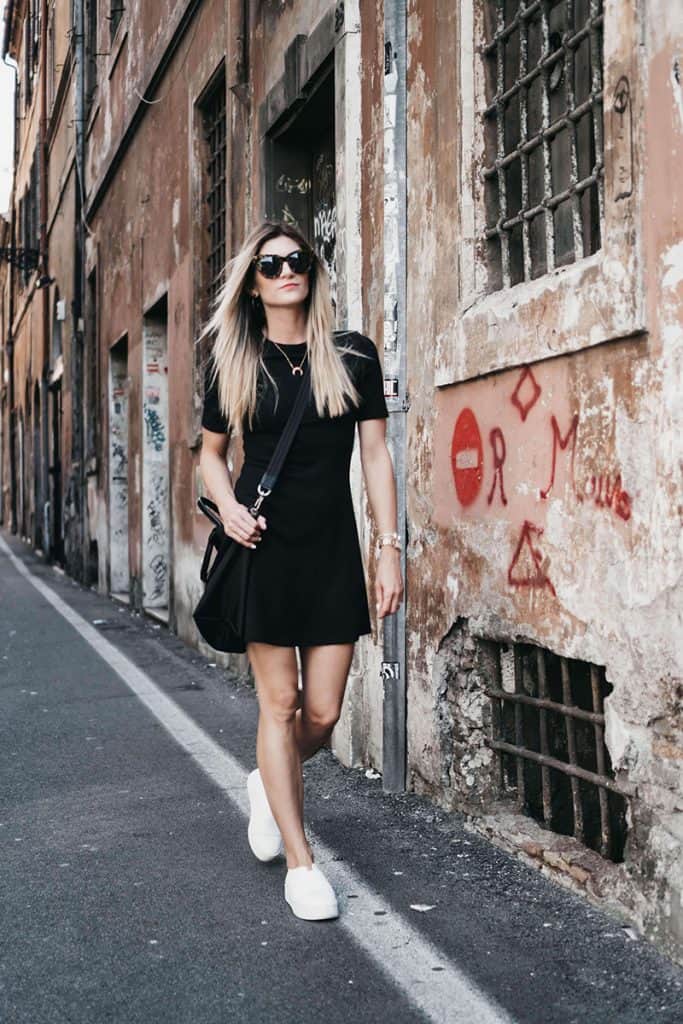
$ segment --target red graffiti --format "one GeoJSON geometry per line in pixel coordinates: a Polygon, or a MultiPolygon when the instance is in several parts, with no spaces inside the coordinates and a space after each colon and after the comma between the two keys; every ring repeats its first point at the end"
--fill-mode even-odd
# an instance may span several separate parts
{"type": "Polygon", "coordinates": [[[612,509],[616,515],[625,521],[629,520],[631,516],[631,499],[628,493],[621,488],[622,481],[621,474],[617,473],[613,480],[610,475],[593,475],[587,483],[585,489],[586,498],[592,499],[597,507],[612,509]]]}
{"type": "Polygon", "coordinates": [[[554,587],[545,570],[544,560],[541,552],[535,545],[533,536],[540,537],[543,533],[543,529],[526,520],[523,525],[520,536],[508,569],[508,580],[511,586],[539,589],[548,588],[552,594],[556,596],[554,587]]]}
{"type": "Polygon", "coordinates": [[[562,437],[556,417],[552,414],[551,422],[553,441],[551,476],[547,488],[540,491],[540,497],[545,500],[551,491],[555,481],[558,448],[564,453],[571,441],[570,467],[572,486],[574,490],[574,471],[577,431],[580,416],[576,412],[572,419],[572,423],[564,437],[562,437]]]}
{"type": "Polygon", "coordinates": [[[483,477],[483,449],[481,435],[476,418],[470,408],[465,408],[459,414],[454,429],[451,448],[451,463],[457,497],[463,507],[467,507],[475,501],[480,491],[483,477]]]}
{"type": "Polygon", "coordinates": [[[540,396],[542,389],[538,384],[530,367],[525,365],[521,373],[511,397],[511,402],[519,411],[523,423],[528,415],[540,396]]]}
{"type": "Polygon", "coordinates": [[[503,467],[506,456],[506,446],[504,436],[500,427],[495,427],[490,431],[489,440],[491,445],[493,458],[493,468],[494,472],[491,487],[487,498],[487,502],[490,507],[493,501],[497,481],[500,485],[500,495],[503,506],[506,506],[508,502],[505,494],[503,474],[503,467]]]}

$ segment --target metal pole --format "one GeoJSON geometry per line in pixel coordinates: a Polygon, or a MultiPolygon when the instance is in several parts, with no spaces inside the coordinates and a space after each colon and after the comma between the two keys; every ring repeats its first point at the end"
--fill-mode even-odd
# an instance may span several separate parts
{"type": "Polygon", "coordinates": [[[71,361],[72,411],[71,468],[70,481],[72,520],[70,525],[71,547],[69,554],[70,571],[78,580],[85,578],[85,531],[84,527],[85,487],[83,373],[83,339],[84,251],[85,243],[83,221],[83,211],[85,152],[85,0],[76,0],[73,6],[74,84],[75,175],[74,253],[73,280],[71,361]]]}
{"type": "MultiPolygon", "coordinates": [[[[40,480],[40,505],[36,494],[35,501],[35,533],[40,542],[45,558],[49,557],[50,541],[44,529],[45,519],[45,508],[49,487],[48,481],[47,416],[46,390],[50,348],[49,343],[50,315],[49,309],[50,289],[46,283],[42,290],[42,338],[43,344],[40,366],[39,410],[41,428],[38,451],[34,450],[34,458],[37,462],[35,478],[40,480]]],[[[40,120],[40,245],[39,272],[44,278],[48,277],[47,224],[48,216],[48,172],[49,150],[47,142],[48,114],[47,86],[48,6],[47,0],[41,0],[40,78],[40,92],[41,115],[40,120]]]]}
{"type": "MultiPolygon", "coordinates": [[[[389,412],[388,437],[397,483],[397,508],[398,530],[404,540],[400,566],[405,581],[405,548],[407,543],[405,454],[406,450],[407,389],[406,316],[406,249],[407,227],[406,164],[406,91],[407,25],[406,0],[384,0],[385,49],[384,102],[384,212],[384,271],[385,275],[384,344],[385,391],[389,412]]],[[[396,613],[384,619],[383,640],[383,790],[397,793],[406,789],[406,634],[404,602],[396,613]]]]}
{"type": "MultiPolygon", "coordinates": [[[[16,436],[15,385],[14,372],[14,342],[15,282],[16,270],[14,261],[9,262],[9,295],[8,332],[6,346],[8,365],[9,447],[10,495],[10,529],[13,535],[17,533],[17,495],[16,436]]],[[[10,244],[12,252],[16,252],[16,175],[19,147],[19,91],[17,87],[17,66],[15,62],[10,63],[5,52],[3,62],[14,70],[14,152],[11,197],[10,202],[10,244]]]]}

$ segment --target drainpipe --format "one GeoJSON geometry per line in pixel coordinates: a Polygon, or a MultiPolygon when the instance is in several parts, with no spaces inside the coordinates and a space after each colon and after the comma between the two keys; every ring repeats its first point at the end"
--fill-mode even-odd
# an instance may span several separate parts
{"type": "MultiPolygon", "coordinates": [[[[41,0],[40,78],[41,82],[40,151],[40,251],[39,265],[41,277],[48,278],[47,222],[48,218],[48,159],[47,126],[48,120],[47,87],[48,5],[47,0],[41,0]]],[[[47,499],[48,489],[47,409],[46,392],[49,355],[49,288],[46,283],[42,289],[42,325],[43,349],[40,364],[40,389],[39,394],[41,434],[40,440],[41,450],[38,454],[34,450],[34,458],[41,457],[41,463],[38,468],[41,482],[41,507],[36,506],[36,522],[41,524],[35,531],[40,533],[42,549],[46,558],[49,554],[50,544],[44,528],[45,521],[44,504],[47,499]]]]}
{"type": "MultiPolygon", "coordinates": [[[[406,504],[407,368],[406,337],[406,252],[407,230],[406,163],[406,95],[407,27],[406,0],[384,0],[385,57],[384,94],[384,128],[385,134],[384,201],[384,359],[385,391],[389,413],[388,438],[396,476],[398,530],[403,542],[401,569],[405,581],[407,532],[406,504]]],[[[406,789],[407,742],[406,737],[406,625],[404,600],[397,613],[384,618],[382,675],[383,683],[383,789],[387,792],[400,792],[406,789]]]]}
{"type": "MultiPolygon", "coordinates": [[[[15,287],[16,269],[13,262],[9,263],[9,303],[8,330],[6,346],[8,363],[9,445],[10,494],[10,529],[13,535],[17,533],[17,493],[16,438],[15,384],[14,371],[14,343],[15,287]]],[[[14,70],[14,149],[11,196],[10,203],[10,245],[12,250],[16,251],[16,173],[19,149],[19,91],[17,87],[17,63],[9,60],[6,50],[9,41],[6,36],[3,62],[14,70]]],[[[7,17],[11,19],[11,5],[7,17]]]]}
{"type": "Polygon", "coordinates": [[[70,490],[71,519],[69,532],[71,537],[70,570],[77,579],[83,580],[85,573],[84,531],[85,495],[83,376],[83,339],[84,331],[83,314],[85,241],[82,210],[84,194],[85,138],[85,0],[75,0],[73,7],[75,163],[76,175],[74,229],[74,247],[71,356],[72,422],[70,490]]]}

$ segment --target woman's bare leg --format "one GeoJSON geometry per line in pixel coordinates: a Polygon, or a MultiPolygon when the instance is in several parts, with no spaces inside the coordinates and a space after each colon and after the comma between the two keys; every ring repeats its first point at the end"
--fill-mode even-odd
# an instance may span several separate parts
{"type": "Polygon", "coordinates": [[[254,674],[259,703],[259,712],[256,747],[257,762],[271,810],[282,835],[288,867],[313,864],[311,850],[304,832],[302,811],[303,791],[301,760],[296,739],[295,719],[298,702],[298,670],[294,648],[277,646],[258,642],[249,642],[247,652],[254,674]]]}
{"type": "Polygon", "coordinates": [[[343,644],[321,645],[301,648],[303,695],[303,705],[296,715],[296,734],[301,761],[308,759],[327,741],[340,715],[348,676],[353,656],[354,643],[343,644]]]}
{"type": "Polygon", "coordinates": [[[246,649],[254,674],[259,702],[259,714],[256,749],[257,761],[270,807],[283,838],[288,868],[313,864],[312,852],[305,835],[303,821],[303,793],[302,762],[322,746],[338,719],[353,652],[353,644],[316,646],[301,649],[303,685],[303,707],[298,711],[298,671],[295,649],[250,641],[246,649]]]}

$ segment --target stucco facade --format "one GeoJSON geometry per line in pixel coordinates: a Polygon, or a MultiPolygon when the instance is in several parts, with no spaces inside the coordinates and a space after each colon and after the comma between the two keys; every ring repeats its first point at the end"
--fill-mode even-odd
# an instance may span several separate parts
{"type": "MultiPolygon", "coordinates": [[[[409,259],[409,424],[408,711],[411,785],[453,805],[481,811],[490,799],[493,753],[482,741],[491,707],[481,690],[462,694],[453,664],[463,655],[462,629],[474,645],[528,641],[563,656],[603,666],[612,691],[605,705],[606,743],[616,774],[633,785],[624,868],[636,891],[628,897],[647,930],[672,948],[680,943],[683,829],[681,643],[681,335],[683,272],[681,161],[683,96],[680,73],[681,15],[671,4],[605,4],[605,224],[603,245],[597,255],[491,295],[480,291],[477,152],[468,100],[476,105],[475,49],[461,33],[479,31],[477,5],[413,5],[409,18],[409,259]],[[630,87],[630,110],[618,113],[616,87],[625,77],[630,87]],[[460,32],[460,65],[449,59],[460,32]],[[458,456],[476,452],[469,464],[458,456]]],[[[515,826],[507,822],[500,838],[514,843],[515,826]]]]}

